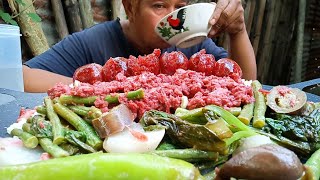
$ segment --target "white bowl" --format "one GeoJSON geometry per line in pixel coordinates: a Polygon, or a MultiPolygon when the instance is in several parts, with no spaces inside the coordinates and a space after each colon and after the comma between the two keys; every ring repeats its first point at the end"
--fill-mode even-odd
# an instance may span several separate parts
{"type": "Polygon", "coordinates": [[[164,40],[170,45],[174,45],[180,48],[187,48],[202,42],[204,40],[205,40],[211,28],[209,22],[215,9],[216,5],[215,3],[198,3],[190,5],[178,9],[172,12],[161,19],[155,28],[155,32],[164,40]]]}

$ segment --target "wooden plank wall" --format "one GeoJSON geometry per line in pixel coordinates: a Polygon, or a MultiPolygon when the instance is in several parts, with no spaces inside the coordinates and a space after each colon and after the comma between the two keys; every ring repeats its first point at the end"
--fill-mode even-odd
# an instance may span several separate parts
{"type": "Polygon", "coordinates": [[[318,0],[310,0],[307,5],[306,17],[304,45],[303,57],[303,61],[305,64],[304,68],[302,70],[304,76],[304,80],[308,80],[318,78],[320,78],[320,1],[318,0]]]}
{"type": "MultiPolygon", "coordinates": [[[[256,56],[258,69],[258,78],[262,83],[272,85],[295,83],[295,70],[294,72],[296,58],[298,17],[299,1],[285,0],[246,0],[242,1],[245,9],[245,17],[248,34],[253,45],[256,56]]],[[[307,0],[305,16],[305,22],[303,40],[304,38],[301,76],[301,81],[312,80],[310,79],[320,78],[320,0],[307,0]]]]}

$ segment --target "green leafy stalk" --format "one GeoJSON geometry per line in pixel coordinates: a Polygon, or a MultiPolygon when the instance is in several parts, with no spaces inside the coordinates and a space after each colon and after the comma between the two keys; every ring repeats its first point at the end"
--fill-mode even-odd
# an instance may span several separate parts
{"type": "Polygon", "coordinates": [[[60,119],[56,113],[53,108],[53,103],[50,97],[46,97],[44,100],[46,107],[47,113],[46,113],[52,125],[53,139],[53,143],[58,145],[64,142],[65,140],[64,134],[64,130],[62,125],[60,121],[60,119]]]}
{"type": "Polygon", "coordinates": [[[31,134],[27,132],[24,132],[23,130],[15,128],[15,129],[12,130],[11,133],[12,136],[17,136],[23,143],[25,147],[30,148],[34,148],[38,145],[38,141],[37,137],[36,137],[31,134]]]}
{"type": "Polygon", "coordinates": [[[218,159],[219,153],[217,152],[212,152],[199,150],[193,149],[172,149],[170,150],[157,150],[149,152],[151,154],[178,159],[184,160],[188,162],[209,161],[214,161],[218,159]]]}
{"type": "Polygon", "coordinates": [[[44,151],[48,152],[49,154],[56,158],[64,157],[69,156],[69,153],[68,152],[64,150],[56,144],[53,143],[51,139],[47,138],[40,138],[39,141],[39,143],[44,151]]]}
{"type": "Polygon", "coordinates": [[[229,124],[230,128],[231,129],[235,132],[240,131],[252,131],[249,126],[248,126],[243,123],[236,117],[233,114],[226,110],[221,107],[214,105],[210,105],[203,107],[206,109],[212,111],[217,114],[217,115],[221,117],[229,124]]]}
{"type": "Polygon", "coordinates": [[[95,149],[101,149],[102,147],[102,140],[100,139],[95,131],[92,126],[91,126],[79,116],[68,108],[59,103],[57,103],[53,105],[55,112],[70,123],[73,127],[75,127],[78,131],[83,132],[86,134],[87,140],[86,138],[86,143],[88,144],[95,149]]]}
{"type": "MultiPolygon", "coordinates": [[[[59,98],[59,102],[62,104],[70,104],[75,105],[73,104],[90,105],[94,105],[95,100],[99,97],[96,96],[84,97],[73,96],[69,95],[61,95],[59,98]]],[[[127,92],[125,95],[129,100],[142,99],[144,98],[144,90],[142,89],[138,89],[138,90],[127,92]]],[[[113,95],[107,95],[104,100],[111,104],[114,103],[119,103],[119,96],[121,96],[121,94],[115,94],[113,95]]]]}
{"type": "Polygon", "coordinates": [[[262,90],[262,86],[260,82],[256,80],[254,80],[251,85],[252,85],[255,100],[254,105],[254,110],[253,123],[253,127],[262,129],[261,128],[265,125],[265,114],[267,107],[264,95],[260,91],[261,88],[262,90]]]}

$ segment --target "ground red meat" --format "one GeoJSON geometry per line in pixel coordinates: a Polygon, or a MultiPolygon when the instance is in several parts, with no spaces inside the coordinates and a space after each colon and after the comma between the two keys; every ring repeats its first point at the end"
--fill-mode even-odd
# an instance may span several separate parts
{"type": "Polygon", "coordinates": [[[128,72],[129,76],[133,76],[142,74],[144,72],[151,72],[155,74],[159,74],[160,72],[160,67],[159,58],[161,53],[160,49],[155,49],[153,52],[153,53],[143,56],[138,56],[137,58],[133,56],[130,56],[128,60],[128,72]]]}
{"type": "MultiPolygon", "coordinates": [[[[67,89],[66,86],[57,85],[48,91],[49,97],[58,97],[62,94],[66,94],[84,97],[95,95],[103,96],[112,93],[133,91],[143,87],[145,94],[144,99],[138,100],[129,100],[124,96],[120,96],[119,101],[129,107],[131,111],[139,117],[141,117],[145,111],[155,109],[167,112],[171,112],[180,106],[182,96],[187,96],[189,100],[187,108],[191,109],[211,104],[219,105],[226,108],[231,107],[235,107],[252,102],[254,101],[252,89],[250,86],[246,86],[241,80],[237,81],[229,77],[206,76],[204,73],[197,72],[189,70],[178,69],[174,75],[170,75],[160,74],[156,75],[152,73],[146,72],[136,76],[127,77],[120,73],[116,76],[116,80],[109,82],[97,82],[92,85],[85,83],[80,83],[79,86],[67,89]]],[[[101,105],[104,103],[98,102],[96,103],[101,105]]]]}
{"type": "Polygon", "coordinates": [[[127,62],[128,60],[125,58],[121,57],[118,57],[114,58],[110,58],[105,64],[102,68],[101,73],[101,74],[103,81],[110,81],[114,80],[115,76],[119,73],[123,73],[123,74],[127,75],[127,69],[128,71],[127,62]]]}

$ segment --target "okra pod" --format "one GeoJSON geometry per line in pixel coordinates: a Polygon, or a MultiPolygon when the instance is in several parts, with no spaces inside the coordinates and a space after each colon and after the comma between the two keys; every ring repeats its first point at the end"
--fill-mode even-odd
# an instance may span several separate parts
{"type": "Polygon", "coordinates": [[[254,110],[253,123],[253,127],[257,128],[261,128],[260,129],[265,126],[265,114],[267,107],[264,95],[263,96],[262,92],[259,90],[263,88],[262,87],[261,83],[257,80],[254,80],[251,85],[252,86],[255,100],[254,105],[254,110]]]}
{"type": "Polygon", "coordinates": [[[57,103],[53,105],[55,112],[59,115],[66,120],[79,131],[84,132],[86,135],[86,143],[95,149],[98,150],[102,148],[102,141],[97,134],[93,127],[91,126],[85,121],[75,113],[65,106],[59,103],[57,103]]]}
{"type": "Polygon", "coordinates": [[[253,116],[254,108],[254,103],[250,103],[245,105],[244,106],[240,113],[238,117],[238,119],[244,123],[244,124],[249,125],[251,120],[253,116]]]}
{"type": "Polygon", "coordinates": [[[12,130],[11,133],[12,136],[17,136],[23,143],[25,147],[30,148],[34,148],[38,145],[38,141],[37,137],[36,137],[33,135],[27,132],[24,132],[23,130],[15,128],[15,129],[12,130]]]}
{"type": "Polygon", "coordinates": [[[47,138],[40,138],[39,141],[39,143],[44,151],[48,152],[49,154],[56,158],[64,157],[69,156],[69,153],[68,152],[64,150],[56,144],[53,143],[51,139],[47,138]]]}
{"type": "Polygon", "coordinates": [[[192,180],[198,180],[203,179],[198,169],[192,164],[185,161],[148,154],[142,154],[128,153],[124,154],[106,153],[92,153],[90,154],[86,154],[53,159],[22,165],[8,166],[0,167],[0,179],[14,180],[26,180],[33,179],[31,180],[56,179],[72,179],[83,180],[92,179],[99,180],[112,179],[116,180],[121,179],[147,179],[158,180],[169,179],[192,180]]]}
{"type": "Polygon", "coordinates": [[[190,162],[207,161],[214,161],[218,159],[219,153],[217,152],[213,152],[205,151],[194,149],[173,149],[169,150],[155,150],[148,153],[171,158],[179,159],[190,162]]]}
{"type": "Polygon", "coordinates": [[[46,106],[47,113],[46,113],[52,125],[53,143],[58,145],[64,142],[65,141],[64,132],[60,119],[54,110],[53,106],[53,102],[52,101],[49,97],[45,97],[44,101],[46,106]]]}

